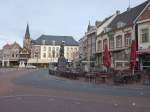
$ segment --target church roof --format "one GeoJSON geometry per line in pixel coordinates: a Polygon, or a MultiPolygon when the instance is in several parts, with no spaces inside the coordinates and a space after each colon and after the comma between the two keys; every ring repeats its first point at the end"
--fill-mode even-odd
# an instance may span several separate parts
{"type": "Polygon", "coordinates": [[[55,45],[61,45],[62,41],[64,41],[66,46],[78,46],[78,42],[71,36],[63,36],[49,35],[41,35],[40,37],[35,40],[32,40],[32,44],[36,45],[40,45],[43,44],[43,40],[44,40],[46,45],[53,45],[54,40],[55,41],[55,45]]]}

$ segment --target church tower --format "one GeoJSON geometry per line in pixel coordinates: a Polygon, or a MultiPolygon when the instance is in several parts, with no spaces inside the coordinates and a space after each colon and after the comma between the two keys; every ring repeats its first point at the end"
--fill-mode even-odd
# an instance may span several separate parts
{"type": "Polygon", "coordinates": [[[27,23],[26,31],[23,43],[23,47],[29,50],[30,52],[31,48],[31,41],[29,29],[29,25],[27,23]]]}

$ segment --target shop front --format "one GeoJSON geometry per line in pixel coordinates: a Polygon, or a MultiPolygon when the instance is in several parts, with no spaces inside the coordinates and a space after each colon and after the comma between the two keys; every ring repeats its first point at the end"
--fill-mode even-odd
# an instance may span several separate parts
{"type": "Polygon", "coordinates": [[[139,59],[139,66],[140,70],[150,69],[150,50],[141,50],[137,52],[139,59]]]}

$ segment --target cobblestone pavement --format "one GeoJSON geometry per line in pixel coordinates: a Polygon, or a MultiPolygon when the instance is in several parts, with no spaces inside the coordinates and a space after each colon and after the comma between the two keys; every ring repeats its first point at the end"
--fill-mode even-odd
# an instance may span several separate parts
{"type": "Polygon", "coordinates": [[[150,88],[145,86],[133,85],[122,86],[100,85],[90,84],[86,82],[70,80],[62,78],[49,75],[47,70],[39,69],[28,69],[30,70],[22,69],[9,69],[11,70],[5,69],[0,69],[0,108],[0,112],[149,112],[150,108],[150,88]],[[1,71],[6,71],[2,73],[1,71]]]}

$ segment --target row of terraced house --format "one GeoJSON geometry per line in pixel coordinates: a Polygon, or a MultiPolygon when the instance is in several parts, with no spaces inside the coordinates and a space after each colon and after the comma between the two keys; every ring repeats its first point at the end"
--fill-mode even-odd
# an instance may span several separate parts
{"type": "Polygon", "coordinates": [[[94,26],[93,24],[93,26],[89,23],[87,30],[87,31],[84,36],[80,39],[79,44],[80,58],[85,61],[94,62],[94,64],[99,66],[99,65],[103,64],[103,53],[104,47],[107,43],[107,45],[109,49],[111,60],[111,67],[117,69],[125,69],[129,67],[130,57],[130,52],[131,40],[136,40],[137,50],[137,56],[138,54],[137,62],[140,68],[141,69],[150,67],[150,0],[148,0],[143,3],[135,7],[131,8],[129,6],[125,12],[121,13],[119,12],[121,11],[116,11],[115,14],[114,14],[109,17],[108,17],[102,21],[96,21],[94,26]]]}

